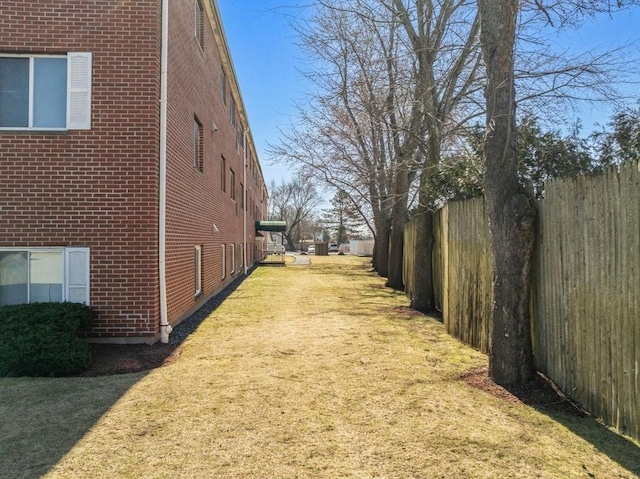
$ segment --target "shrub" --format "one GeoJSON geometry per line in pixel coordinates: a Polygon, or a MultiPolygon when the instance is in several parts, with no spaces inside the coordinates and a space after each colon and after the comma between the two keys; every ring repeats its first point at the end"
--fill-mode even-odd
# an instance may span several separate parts
{"type": "Polygon", "coordinates": [[[80,330],[90,325],[95,318],[95,312],[87,306],[75,303],[35,303],[31,304],[4,306],[0,307],[0,320],[4,330],[4,337],[0,344],[0,376],[61,376],[70,375],[81,371],[87,367],[90,361],[90,352],[86,342],[77,337],[80,330]]]}

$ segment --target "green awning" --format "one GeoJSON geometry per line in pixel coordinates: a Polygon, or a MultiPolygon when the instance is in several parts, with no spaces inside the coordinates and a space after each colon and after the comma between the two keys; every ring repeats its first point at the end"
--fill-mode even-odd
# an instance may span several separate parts
{"type": "Polygon", "coordinates": [[[256,231],[279,232],[284,232],[286,229],[286,221],[256,221],[256,231]]]}

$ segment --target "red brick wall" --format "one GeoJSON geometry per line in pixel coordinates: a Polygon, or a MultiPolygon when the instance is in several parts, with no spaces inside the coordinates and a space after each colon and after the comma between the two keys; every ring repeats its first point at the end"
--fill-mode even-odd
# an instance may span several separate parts
{"type": "MultiPolygon", "coordinates": [[[[240,206],[240,184],[244,183],[243,174],[243,150],[236,149],[236,133],[231,124],[228,99],[226,107],[222,100],[221,83],[222,59],[209,22],[205,22],[204,47],[200,47],[194,35],[194,1],[175,1],[170,4],[169,92],[168,113],[167,258],[168,315],[170,321],[178,320],[188,311],[196,307],[240,273],[243,237],[243,212],[240,206]],[[193,129],[194,115],[203,124],[204,159],[202,172],[193,167],[193,129]],[[202,245],[203,294],[195,298],[193,252],[194,245],[202,245]],[[221,157],[226,159],[226,192],[221,189],[221,157]],[[236,202],[231,197],[231,170],[235,173],[236,202]],[[222,279],[222,244],[226,249],[226,273],[222,279]],[[235,266],[231,262],[231,244],[235,244],[235,266]],[[214,233],[214,223],[219,231],[214,233]]],[[[247,242],[253,245],[255,232],[253,215],[247,215],[247,242]]],[[[232,81],[232,72],[226,71],[228,81],[232,81]]],[[[227,96],[233,89],[227,85],[227,96]]]]}
{"type": "MultiPolygon", "coordinates": [[[[0,132],[0,246],[90,246],[91,304],[99,311],[99,320],[90,337],[103,339],[156,340],[159,331],[158,224],[160,54],[160,0],[130,2],[114,1],[45,0],[36,3],[4,0],[0,3],[0,53],[65,53],[72,50],[93,52],[92,130],[57,133],[0,132]]],[[[243,180],[243,151],[236,150],[236,134],[231,125],[229,111],[221,99],[221,58],[209,21],[205,21],[203,50],[195,39],[194,0],[174,0],[170,2],[170,25],[167,171],[167,281],[169,321],[175,323],[240,274],[243,237],[243,213],[239,206],[242,182],[247,185],[254,204],[266,211],[266,200],[261,204],[263,184],[258,167],[243,180]],[[194,116],[203,124],[203,171],[193,167],[193,134],[194,116]],[[203,295],[194,297],[194,245],[202,245],[203,295]],[[229,170],[235,171],[237,203],[230,197],[229,170]],[[220,164],[222,155],[226,160],[226,192],[221,191],[220,164]],[[226,247],[226,271],[223,279],[221,252],[223,243],[226,247]],[[236,263],[231,266],[231,244],[236,244],[236,263]]],[[[248,260],[254,260],[254,220],[253,211],[247,211],[248,260]]],[[[232,72],[227,71],[227,79],[232,82],[232,72]]]]}
{"type": "Polygon", "coordinates": [[[43,0],[36,2],[3,0],[0,4],[0,53],[66,53],[72,51],[87,51],[93,53],[92,130],[57,133],[0,132],[0,246],[90,246],[91,305],[99,311],[99,323],[91,335],[97,337],[152,337],[156,335],[159,303],[157,265],[159,108],[160,0],[116,1],[43,0]]]}

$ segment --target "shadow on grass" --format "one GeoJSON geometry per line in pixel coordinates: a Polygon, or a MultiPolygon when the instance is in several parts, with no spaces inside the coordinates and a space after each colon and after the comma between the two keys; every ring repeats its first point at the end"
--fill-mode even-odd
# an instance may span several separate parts
{"type": "Polygon", "coordinates": [[[0,407],[0,477],[16,479],[29,479],[41,477],[63,458],[113,405],[136,383],[144,377],[144,373],[96,378],[40,378],[0,379],[1,398],[0,407]]]}
{"type": "MultiPolygon", "coordinates": [[[[640,477],[640,448],[637,444],[623,436],[612,431],[571,401],[547,378],[540,374],[529,384],[518,389],[510,389],[509,392],[528,405],[561,424],[573,433],[592,445],[595,449],[635,475],[640,477]]],[[[590,477],[595,477],[586,470],[585,474],[590,477]]]]}
{"type": "Polygon", "coordinates": [[[163,364],[197,328],[203,320],[225,300],[248,276],[238,277],[217,295],[210,299],[197,311],[179,324],[171,335],[169,344],[145,345],[91,345],[93,354],[97,356],[87,372],[75,377],[59,378],[0,378],[0,471],[0,478],[29,479],[41,477],[53,468],[92,428],[108,410],[122,398],[128,390],[147,375],[148,371],[163,364]]]}
{"type": "Polygon", "coordinates": [[[640,448],[632,441],[612,431],[600,423],[590,416],[583,417],[554,413],[547,413],[543,410],[547,415],[562,425],[575,434],[594,446],[598,451],[604,454],[636,476],[640,477],[640,448]]]}

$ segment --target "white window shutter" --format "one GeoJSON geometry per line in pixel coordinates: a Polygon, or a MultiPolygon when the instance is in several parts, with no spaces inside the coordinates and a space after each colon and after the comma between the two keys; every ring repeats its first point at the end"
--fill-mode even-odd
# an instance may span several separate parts
{"type": "Polygon", "coordinates": [[[67,56],[67,83],[68,87],[67,96],[67,129],[76,129],[85,130],[91,128],[91,100],[92,54],[88,52],[70,52],[67,56]]]}
{"type": "Polygon", "coordinates": [[[66,301],[78,303],[90,304],[89,295],[89,248],[67,248],[65,251],[65,275],[66,301]]]}

